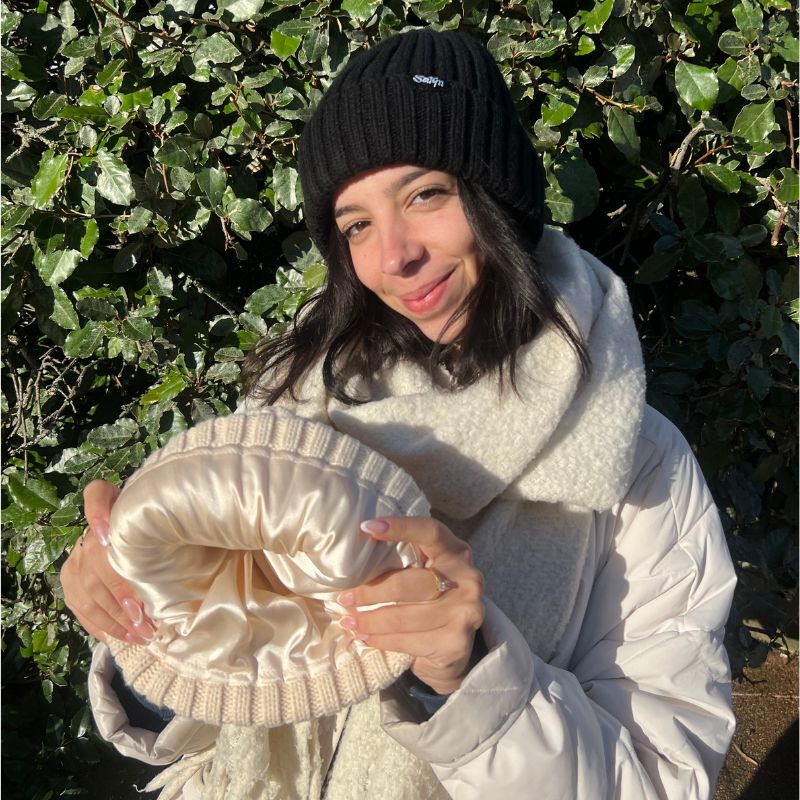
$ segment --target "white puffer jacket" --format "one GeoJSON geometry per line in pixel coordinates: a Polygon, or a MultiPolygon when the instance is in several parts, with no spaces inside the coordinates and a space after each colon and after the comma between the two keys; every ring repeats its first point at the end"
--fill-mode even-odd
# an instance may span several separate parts
{"type": "MultiPolygon", "coordinates": [[[[435,387],[423,369],[402,363],[367,385],[356,381],[350,388],[371,401],[347,407],[325,396],[318,373],[310,375],[295,411],[356,437],[410,472],[431,503],[435,514],[472,545],[475,562],[486,578],[487,615],[481,632],[490,651],[430,720],[395,689],[382,692],[379,704],[367,702],[320,724],[320,769],[327,780],[326,799],[410,800],[425,797],[482,798],[673,798],[679,800],[709,798],[734,730],[727,659],[721,642],[735,580],[716,509],[692,453],[680,433],[655,411],[644,409],[641,358],[623,286],[601,263],[550,231],[538,251],[564,307],[587,343],[592,363],[591,379],[582,381],[574,354],[558,335],[546,331],[520,353],[517,392],[500,395],[496,383],[487,379],[454,394],[435,387]]],[[[89,686],[99,730],[125,754],[158,764],[207,749],[216,732],[203,724],[177,718],[159,735],[130,728],[110,686],[108,652],[101,646],[96,653],[89,686]]],[[[183,798],[201,798],[204,776],[198,771],[184,781],[183,798]]]]}

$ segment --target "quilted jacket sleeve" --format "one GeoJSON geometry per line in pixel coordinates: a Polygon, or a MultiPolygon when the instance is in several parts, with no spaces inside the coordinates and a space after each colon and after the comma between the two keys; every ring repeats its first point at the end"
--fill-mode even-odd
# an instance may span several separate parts
{"type": "Polygon", "coordinates": [[[218,732],[218,726],[210,725],[185,717],[175,717],[159,733],[132,725],[112,684],[118,670],[105,644],[99,644],[95,649],[90,670],[88,687],[92,711],[99,733],[123,755],[154,765],[166,765],[183,756],[204,750],[215,742],[218,732]]]}
{"type": "Polygon", "coordinates": [[[730,701],[730,674],[722,636],[736,580],[715,506],[690,449],[678,431],[657,413],[648,411],[638,450],[636,476],[625,500],[609,512],[597,515],[597,551],[594,581],[582,617],[574,621],[571,649],[560,666],[546,663],[531,652],[521,634],[498,609],[488,602],[484,636],[490,651],[446,704],[427,721],[416,721],[406,705],[386,693],[382,707],[383,726],[392,737],[432,766],[450,795],[458,800],[487,797],[522,798],[597,798],[695,800],[710,798],[735,726],[730,701]]]}

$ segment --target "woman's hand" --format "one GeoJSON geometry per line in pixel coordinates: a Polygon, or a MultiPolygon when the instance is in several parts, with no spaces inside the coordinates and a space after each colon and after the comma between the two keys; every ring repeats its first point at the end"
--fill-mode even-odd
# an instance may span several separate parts
{"type": "Polygon", "coordinates": [[[439,694],[450,694],[458,688],[469,670],[475,635],[484,618],[482,574],[472,565],[470,548],[444,525],[431,518],[406,517],[371,520],[362,524],[362,530],[374,539],[385,541],[401,541],[413,544],[422,555],[425,568],[411,568],[387,572],[369,583],[340,594],[339,602],[347,608],[349,615],[340,623],[362,640],[379,649],[407,653],[415,657],[411,671],[439,694]],[[368,611],[357,611],[356,607],[391,602],[399,604],[368,611]],[[441,594],[437,588],[437,576],[448,581],[451,587],[441,594]]]}
{"type": "Polygon", "coordinates": [[[108,561],[107,549],[109,522],[112,507],[121,491],[105,481],[93,481],[84,488],[85,515],[89,526],[62,566],[60,574],[66,604],[81,624],[90,634],[103,641],[109,636],[137,644],[145,643],[153,637],[154,629],[151,621],[144,615],[142,603],[127,582],[113,570],[108,561]]]}

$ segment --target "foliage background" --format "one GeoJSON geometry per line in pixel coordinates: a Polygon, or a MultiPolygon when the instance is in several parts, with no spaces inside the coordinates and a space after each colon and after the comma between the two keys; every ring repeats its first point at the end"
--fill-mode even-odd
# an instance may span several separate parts
{"type": "Polygon", "coordinates": [[[521,115],[546,162],[550,217],[624,276],[631,290],[650,374],[649,400],[678,424],[694,446],[719,504],[741,579],[727,641],[735,669],[762,662],[770,645],[796,650],[797,545],[796,538],[797,199],[796,120],[798,42],[790,0],[713,0],[689,3],[621,0],[507,3],[347,0],[227,0],[6,2],[2,4],[2,104],[3,580],[4,781],[9,792],[38,799],[88,794],[87,766],[105,757],[84,702],[88,640],[65,611],[56,571],[81,531],[80,491],[94,477],[119,482],[177,430],[235,406],[241,360],[259,337],[281,330],[296,309],[324,280],[326,270],[304,232],[295,161],[297,137],[323,90],[354,51],[407,26],[461,27],[487,43],[507,78],[521,115]]]}

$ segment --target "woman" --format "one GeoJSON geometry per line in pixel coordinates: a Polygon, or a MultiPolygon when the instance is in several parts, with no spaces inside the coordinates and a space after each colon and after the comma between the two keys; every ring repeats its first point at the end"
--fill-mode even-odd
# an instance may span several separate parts
{"type": "MultiPolygon", "coordinates": [[[[624,288],[612,272],[560,234],[543,229],[543,174],[498,69],[485,49],[464,34],[422,31],[395,36],[353,59],[333,83],[302,135],[299,163],[309,230],[329,263],[329,282],[283,339],[262,344],[249,363],[247,414],[274,402],[356,437],[409,472],[430,501],[436,518],[366,520],[362,528],[374,538],[415,543],[448,589],[434,604],[418,570],[398,570],[339,598],[352,612],[342,623],[374,647],[413,655],[411,674],[380,695],[380,703],[363,703],[331,726],[323,794],[326,798],[507,797],[709,798],[734,728],[723,629],[735,580],[716,511],[691,451],[675,428],[645,405],[641,355],[624,288]],[[402,601],[370,612],[359,607],[387,601],[402,601]]],[[[144,641],[150,632],[135,596],[107,567],[101,546],[91,537],[71,555],[63,571],[66,600],[90,633],[144,641]]],[[[122,751],[159,764],[207,747],[214,734],[180,718],[150,736],[122,722],[101,648],[93,677],[95,704],[118,721],[113,737],[122,751]]],[[[93,484],[86,491],[86,512],[93,532],[102,538],[114,495],[110,486],[93,484]]]]}

